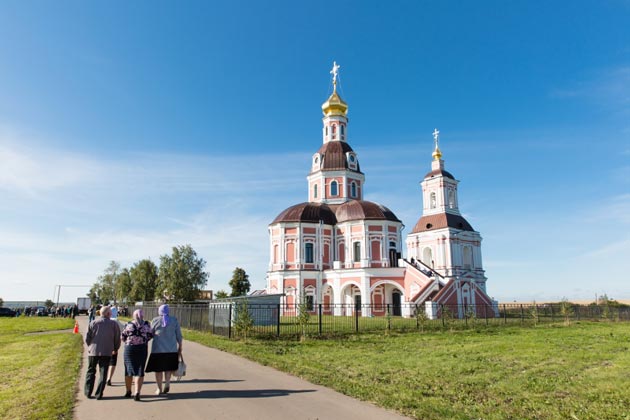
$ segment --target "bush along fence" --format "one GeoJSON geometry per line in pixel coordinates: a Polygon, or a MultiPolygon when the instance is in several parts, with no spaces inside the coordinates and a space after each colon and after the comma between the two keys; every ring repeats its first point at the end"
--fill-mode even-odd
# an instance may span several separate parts
{"type": "MultiPolygon", "coordinates": [[[[170,304],[170,314],[178,319],[183,328],[205,331],[230,338],[243,337],[274,337],[329,336],[378,331],[422,331],[508,325],[532,325],[547,323],[606,320],[611,321],[630,321],[630,306],[576,305],[564,302],[551,304],[506,304],[485,307],[478,305],[440,305],[433,320],[427,315],[423,305],[411,305],[410,312],[415,315],[411,317],[399,317],[401,307],[390,305],[323,305],[252,304],[244,300],[237,303],[170,304]],[[375,313],[385,313],[381,316],[374,316],[375,313]],[[368,312],[370,316],[362,316],[368,312]]],[[[159,305],[146,304],[142,306],[146,319],[156,317],[159,305]]]]}

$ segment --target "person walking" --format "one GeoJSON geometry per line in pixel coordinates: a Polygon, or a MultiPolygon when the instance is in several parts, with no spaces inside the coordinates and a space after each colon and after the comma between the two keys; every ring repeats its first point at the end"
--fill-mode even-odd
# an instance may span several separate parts
{"type": "Polygon", "coordinates": [[[167,394],[170,389],[170,381],[172,372],[177,370],[179,361],[182,351],[182,338],[181,329],[177,318],[169,316],[169,306],[163,303],[158,310],[158,316],[153,319],[151,324],[154,334],[151,351],[145,372],[155,372],[157,387],[155,394],[167,394]]]}
{"type": "Polygon", "coordinates": [[[153,337],[153,331],[149,323],[143,319],[143,309],[136,309],[133,314],[133,320],[127,323],[122,331],[121,335],[122,341],[125,343],[123,356],[125,371],[126,398],[130,398],[132,394],[132,382],[135,377],[135,385],[134,400],[139,401],[145,373],[145,365],[147,360],[148,350],[148,343],[153,337]]]}
{"type": "Polygon", "coordinates": [[[94,320],[95,320],[96,309],[94,305],[91,305],[88,311],[88,317],[89,315],[88,322],[89,323],[90,323],[94,320]]]}
{"type": "Polygon", "coordinates": [[[85,379],[84,392],[87,398],[92,398],[96,375],[96,368],[98,365],[99,371],[99,382],[95,394],[97,400],[102,399],[106,383],[107,372],[110,360],[113,354],[117,351],[120,346],[121,340],[121,334],[118,322],[110,319],[111,315],[111,310],[107,305],[101,309],[101,317],[90,324],[86,334],[85,341],[88,346],[88,366],[85,379]]]}

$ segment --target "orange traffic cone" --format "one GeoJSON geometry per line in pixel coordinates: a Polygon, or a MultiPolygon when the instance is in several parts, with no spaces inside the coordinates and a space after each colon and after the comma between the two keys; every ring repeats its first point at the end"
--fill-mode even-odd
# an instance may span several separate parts
{"type": "Polygon", "coordinates": [[[78,321],[75,321],[75,325],[73,331],[74,335],[75,334],[79,333],[79,328],[78,321]]]}

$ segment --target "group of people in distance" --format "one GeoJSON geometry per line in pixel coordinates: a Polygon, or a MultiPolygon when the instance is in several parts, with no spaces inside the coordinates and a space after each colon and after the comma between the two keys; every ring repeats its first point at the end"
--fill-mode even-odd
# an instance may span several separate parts
{"type": "Polygon", "coordinates": [[[159,307],[157,316],[150,323],[145,320],[142,309],[138,309],[133,312],[133,319],[127,323],[121,331],[118,321],[112,319],[112,309],[108,306],[103,306],[100,310],[101,317],[90,322],[85,338],[88,349],[88,364],[85,381],[84,394],[91,399],[95,384],[97,366],[99,371],[99,382],[94,393],[97,400],[102,399],[106,385],[111,385],[111,376],[108,377],[108,372],[113,373],[109,363],[116,360],[120,345],[124,346],[123,356],[125,371],[125,382],[126,392],[123,396],[139,401],[145,372],[155,372],[157,388],[154,393],[157,395],[169,393],[172,373],[178,369],[179,361],[182,357],[182,338],[181,329],[177,318],[169,316],[169,306],[165,304],[159,307]],[[148,343],[153,339],[150,356],[148,356],[148,343]]]}

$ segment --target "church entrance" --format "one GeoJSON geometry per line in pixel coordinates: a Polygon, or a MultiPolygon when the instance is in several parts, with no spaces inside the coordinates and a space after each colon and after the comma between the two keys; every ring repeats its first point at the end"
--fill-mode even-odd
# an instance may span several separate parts
{"type": "Polygon", "coordinates": [[[401,293],[395,290],[392,294],[392,315],[395,316],[401,316],[401,293]]]}

